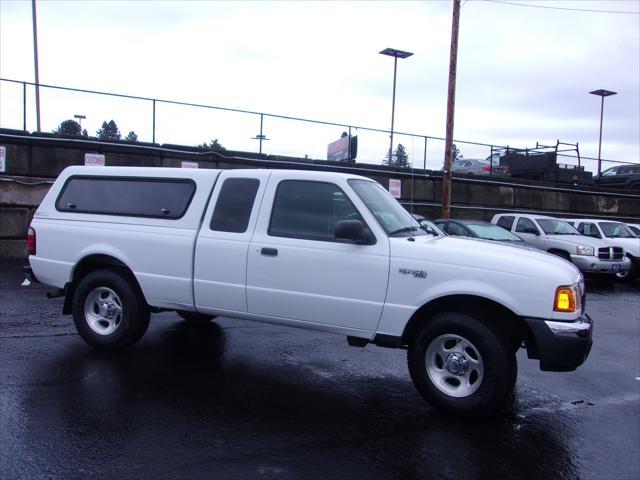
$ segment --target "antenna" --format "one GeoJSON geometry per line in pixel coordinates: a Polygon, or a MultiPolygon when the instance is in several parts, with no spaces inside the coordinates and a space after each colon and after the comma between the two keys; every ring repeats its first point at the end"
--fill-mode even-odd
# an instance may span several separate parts
{"type": "MultiPolygon", "coordinates": [[[[413,214],[414,194],[414,154],[415,136],[415,132],[413,132],[412,139],[411,165],[411,185],[410,208],[410,212],[412,223],[414,220],[413,214]]],[[[410,234],[410,238],[414,238],[413,232],[413,228],[411,228],[410,234]]],[[[413,227],[412,225],[409,226],[413,227]]]]}

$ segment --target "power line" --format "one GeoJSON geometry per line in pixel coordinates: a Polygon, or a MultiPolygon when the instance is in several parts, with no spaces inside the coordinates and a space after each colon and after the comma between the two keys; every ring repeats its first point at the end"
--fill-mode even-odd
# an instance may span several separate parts
{"type": "Polygon", "coordinates": [[[597,13],[622,14],[640,15],[640,12],[628,11],[605,10],[595,9],[570,8],[568,7],[556,7],[543,5],[539,5],[520,3],[502,0],[479,0],[487,2],[515,6],[526,7],[555,10],[572,11],[580,12],[597,13]]]}

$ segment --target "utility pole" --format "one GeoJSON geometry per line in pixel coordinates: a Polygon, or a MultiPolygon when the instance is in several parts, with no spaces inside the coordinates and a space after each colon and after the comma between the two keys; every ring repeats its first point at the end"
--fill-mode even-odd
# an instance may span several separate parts
{"type": "Polygon", "coordinates": [[[448,92],[446,128],[445,153],[443,172],[444,171],[442,190],[442,218],[450,219],[451,192],[451,179],[452,151],[454,124],[455,98],[458,41],[460,6],[460,0],[453,0],[453,12],[451,41],[448,92]]]}
{"type": "Polygon", "coordinates": [[[37,128],[37,132],[41,132],[40,107],[39,82],[38,52],[37,32],[36,9],[36,0],[32,0],[32,8],[33,30],[34,53],[35,75],[35,87],[36,109],[37,128]]]}

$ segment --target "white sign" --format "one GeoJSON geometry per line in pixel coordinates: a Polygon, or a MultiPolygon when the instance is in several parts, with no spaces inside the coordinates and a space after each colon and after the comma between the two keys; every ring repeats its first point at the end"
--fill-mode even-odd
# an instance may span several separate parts
{"type": "Polygon", "coordinates": [[[392,196],[397,199],[401,199],[401,180],[395,179],[390,179],[389,182],[389,191],[392,196]]]}
{"type": "Polygon", "coordinates": [[[195,169],[199,168],[199,164],[196,162],[182,161],[181,164],[181,168],[195,168],[195,169]]]}
{"type": "Polygon", "coordinates": [[[2,173],[6,172],[6,147],[2,146],[0,146],[0,173],[2,173]]]}
{"type": "Polygon", "coordinates": [[[87,153],[85,155],[85,165],[88,166],[105,166],[105,155],[101,154],[97,154],[87,153]]]}

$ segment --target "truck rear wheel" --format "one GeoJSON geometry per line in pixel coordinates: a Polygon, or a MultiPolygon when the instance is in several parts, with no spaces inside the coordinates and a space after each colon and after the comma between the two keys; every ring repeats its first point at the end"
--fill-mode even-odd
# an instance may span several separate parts
{"type": "Polygon", "coordinates": [[[96,270],[83,277],[75,290],[72,302],[72,310],[74,322],[78,332],[84,341],[96,348],[106,350],[116,350],[125,348],[137,342],[145,333],[149,323],[150,313],[148,308],[128,279],[113,270],[96,270]]]}
{"type": "Polygon", "coordinates": [[[409,344],[408,357],[409,372],[416,388],[426,401],[436,408],[444,412],[470,418],[483,418],[496,415],[507,405],[513,394],[517,372],[517,366],[514,349],[510,348],[508,342],[479,320],[471,315],[455,312],[443,312],[430,319],[409,344]]]}

